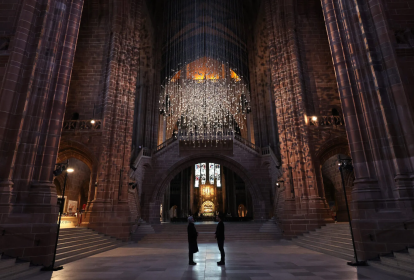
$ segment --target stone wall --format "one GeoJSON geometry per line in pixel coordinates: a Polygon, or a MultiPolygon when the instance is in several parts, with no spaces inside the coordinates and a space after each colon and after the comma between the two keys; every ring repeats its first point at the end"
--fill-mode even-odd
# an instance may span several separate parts
{"type": "Polygon", "coordinates": [[[285,235],[289,237],[311,230],[330,221],[330,213],[324,197],[323,183],[320,171],[320,154],[334,148],[341,139],[346,142],[345,130],[343,126],[322,123],[323,118],[332,115],[332,108],[340,109],[340,101],[331,59],[328,40],[324,26],[323,16],[318,1],[298,1],[292,4],[285,1],[264,1],[268,30],[272,79],[272,89],[275,97],[281,158],[284,186],[284,201],[278,203],[278,213],[285,235]],[[318,121],[311,123],[312,117],[316,117],[318,121]]]}

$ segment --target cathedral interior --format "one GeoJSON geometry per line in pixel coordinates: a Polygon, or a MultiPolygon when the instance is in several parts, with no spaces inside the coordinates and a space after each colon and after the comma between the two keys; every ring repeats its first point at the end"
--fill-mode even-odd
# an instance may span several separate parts
{"type": "MultiPolygon", "coordinates": [[[[77,230],[89,230],[111,238],[122,245],[141,241],[185,223],[190,215],[205,231],[219,213],[235,233],[249,230],[269,223],[278,230],[265,236],[291,241],[300,246],[328,254],[343,245],[311,244],[306,235],[330,227],[329,239],[333,242],[345,231],[350,249],[343,254],[353,260],[384,267],[383,257],[401,251],[414,257],[414,199],[414,0],[31,0],[0,1],[0,254],[39,266],[49,266],[61,257],[61,263],[76,259],[57,245],[60,238],[69,238],[77,230]]],[[[414,270],[398,265],[414,278],[414,270]]]]}

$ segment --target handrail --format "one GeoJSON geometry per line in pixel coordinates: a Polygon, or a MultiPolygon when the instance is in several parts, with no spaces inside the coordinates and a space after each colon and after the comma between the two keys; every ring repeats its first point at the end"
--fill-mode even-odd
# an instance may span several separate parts
{"type": "Polygon", "coordinates": [[[144,157],[151,157],[151,150],[147,148],[145,148],[145,147],[141,149],[137,157],[134,162],[133,166],[134,166],[136,169],[139,164],[140,160],[144,157]]]}
{"type": "Polygon", "coordinates": [[[235,135],[234,138],[235,139],[242,144],[243,144],[253,150],[260,154],[262,154],[262,148],[258,146],[237,135],[235,135]]]}
{"type": "Polygon", "coordinates": [[[63,130],[64,132],[69,131],[88,131],[101,130],[102,126],[102,120],[67,120],[63,122],[63,130]]]}
{"type": "Polygon", "coordinates": [[[343,126],[345,123],[343,117],[339,116],[335,116],[331,115],[333,116],[319,116],[314,119],[312,116],[309,120],[309,124],[312,126],[343,126]]]}
{"type": "Polygon", "coordinates": [[[152,154],[155,154],[161,150],[165,148],[176,140],[178,139],[174,137],[172,137],[170,138],[152,150],[152,154]]]}

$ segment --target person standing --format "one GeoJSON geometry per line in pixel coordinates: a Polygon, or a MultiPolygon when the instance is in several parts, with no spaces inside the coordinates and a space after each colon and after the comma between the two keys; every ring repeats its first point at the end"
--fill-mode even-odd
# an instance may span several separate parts
{"type": "Polygon", "coordinates": [[[215,234],[215,238],[217,239],[218,246],[221,256],[221,260],[216,264],[220,265],[225,265],[225,261],[224,242],[225,238],[224,231],[224,225],[223,220],[222,222],[223,217],[220,213],[218,216],[217,214],[217,219],[219,223],[218,223],[215,234]]]}
{"type": "Polygon", "coordinates": [[[188,222],[189,222],[187,230],[188,234],[189,252],[189,265],[196,265],[196,264],[193,260],[193,254],[199,251],[198,249],[197,240],[198,233],[196,230],[194,223],[194,218],[191,216],[188,217],[188,222]]]}

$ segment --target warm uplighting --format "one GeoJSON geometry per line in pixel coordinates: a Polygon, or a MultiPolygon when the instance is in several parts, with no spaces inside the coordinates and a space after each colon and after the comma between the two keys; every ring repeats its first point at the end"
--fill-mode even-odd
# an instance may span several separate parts
{"type": "Polygon", "coordinates": [[[233,70],[230,69],[231,78],[238,82],[242,80],[240,78],[233,70]]]}
{"type": "Polygon", "coordinates": [[[74,169],[73,168],[69,168],[68,167],[67,172],[70,173],[74,172],[74,169]]]}

